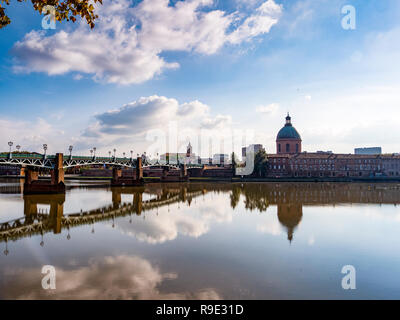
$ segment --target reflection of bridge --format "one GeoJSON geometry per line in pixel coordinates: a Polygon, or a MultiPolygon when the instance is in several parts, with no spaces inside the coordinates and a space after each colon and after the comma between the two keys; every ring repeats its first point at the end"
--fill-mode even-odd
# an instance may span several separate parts
{"type": "Polygon", "coordinates": [[[92,224],[96,222],[134,214],[139,215],[143,212],[178,202],[184,202],[190,205],[192,199],[208,192],[228,193],[231,199],[231,206],[234,210],[241,201],[247,210],[267,211],[270,205],[276,205],[279,222],[287,229],[288,238],[291,242],[295,230],[302,220],[303,212],[303,206],[327,205],[364,203],[373,204],[400,204],[400,184],[366,184],[344,183],[278,183],[221,184],[200,183],[191,185],[161,184],[144,187],[120,188],[111,188],[112,204],[108,206],[85,212],[63,215],[63,205],[66,195],[24,195],[24,217],[0,224],[0,241],[14,240],[35,234],[43,234],[49,232],[60,233],[62,229],[85,224],[92,224]],[[38,211],[37,204],[46,204],[51,206],[48,215],[38,211]],[[122,203],[121,194],[132,194],[132,202],[122,203]],[[153,195],[152,199],[143,201],[143,193],[153,195]]]}
{"type": "Polygon", "coordinates": [[[84,212],[63,215],[63,210],[65,199],[65,194],[49,195],[24,195],[24,216],[20,218],[5,222],[0,224],[0,241],[17,240],[17,239],[36,234],[43,234],[51,231],[58,235],[62,229],[87,224],[92,224],[96,222],[133,214],[140,215],[146,211],[180,202],[191,202],[193,198],[204,194],[205,190],[189,191],[185,188],[169,190],[165,188],[152,199],[144,201],[142,200],[145,189],[136,187],[137,188],[112,188],[112,205],[84,212]],[[121,194],[133,194],[132,202],[122,204],[121,199],[121,194]],[[38,211],[38,204],[50,206],[50,210],[45,213],[38,211]]]}
{"type": "Polygon", "coordinates": [[[143,185],[143,168],[150,167],[156,167],[163,168],[163,173],[162,180],[168,180],[168,173],[169,169],[180,169],[180,175],[174,179],[177,181],[188,181],[187,169],[191,169],[204,167],[202,165],[171,163],[161,163],[157,161],[150,161],[145,158],[139,157],[136,159],[131,158],[103,157],[91,157],[65,156],[60,153],[53,155],[27,154],[12,153],[0,155],[0,164],[19,166],[21,167],[21,175],[26,177],[24,189],[24,194],[37,194],[60,193],[65,192],[64,175],[64,169],[75,167],[98,165],[109,166],[113,167],[113,174],[112,185],[117,186],[138,186],[143,185]],[[39,181],[39,170],[45,170],[50,171],[51,177],[51,181],[39,181]],[[122,168],[127,168],[132,169],[132,175],[123,177],[122,172],[122,168]]]}

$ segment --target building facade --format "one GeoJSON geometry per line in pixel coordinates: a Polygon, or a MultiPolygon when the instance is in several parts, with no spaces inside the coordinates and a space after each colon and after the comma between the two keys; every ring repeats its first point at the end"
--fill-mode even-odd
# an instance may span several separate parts
{"type": "Polygon", "coordinates": [[[342,154],[331,154],[309,153],[304,153],[292,155],[288,154],[277,154],[268,156],[269,163],[268,177],[307,177],[311,178],[338,177],[360,178],[377,177],[400,177],[400,155],[364,155],[342,154]]]}
{"type": "Polygon", "coordinates": [[[268,177],[306,177],[310,178],[339,177],[359,178],[378,177],[400,177],[400,155],[396,154],[391,154],[387,155],[378,153],[380,148],[368,148],[368,150],[363,149],[359,154],[335,154],[331,152],[319,152],[313,153],[301,152],[301,145],[302,141],[300,135],[291,123],[291,118],[288,113],[285,126],[279,131],[276,142],[277,144],[277,153],[268,155],[268,177]]]}

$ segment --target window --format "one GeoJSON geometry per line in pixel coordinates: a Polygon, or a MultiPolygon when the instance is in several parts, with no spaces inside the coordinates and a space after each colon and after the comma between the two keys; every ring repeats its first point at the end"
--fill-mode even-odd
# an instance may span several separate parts
{"type": "Polygon", "coordinates": [[[281,150],[281,144],[278,144],[278,151],[280,154],[281,150]]]}
{"type": "Polygon", "coordinates": [[[289,153],[290,151],[290,145],[288,144],[286,144],[286,152],[289,153]]]}
{"type": "Polygon", "coordinates": [[[296,153],[300,152],[299,151],[299,144],[296,144],[296,153]]]}

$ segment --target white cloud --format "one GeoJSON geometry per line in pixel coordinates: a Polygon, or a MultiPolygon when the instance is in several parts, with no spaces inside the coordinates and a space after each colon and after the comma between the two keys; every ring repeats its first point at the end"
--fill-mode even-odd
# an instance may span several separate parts
{"type": "Polygon", "coordinates": [[[97,122],[85,131],[85,136],[93,136],[97,137],[103,134],[133,135],[138,134],[142,134],[149,130],[157,128],[163,129],[171,121],[181,122],[185,127],[192,128],[198,128],[217,129],[231,124],[231,117],[226,115],[218,115],[215,117],[210,116],[210,107],[198,101],[194,101],[181,104],[175,99],[154,95],[155,96],[143,97],[120,108],[103,113],[95,116],[97,122]]]}
{"type": "Polygon", "coordinates": [[[41,275],[36,268],[23,270],[6,270],[7,276],[8,289],[4,292],[6,299],[76,299],[80,300],[91,299],[113,300],[118,299],[136,299],[143,300],[176,299],[180,300],[187,299],[222,299],[214,289],[208,288],[195,292],[162,293],[159,288],[165,280],[174,280],[179,276],[175,273],[161,273],[159,269],[141,257],[123,255],[90,260],[88,265],[69,270],[57,268],[57,290],[43,290],[40,285],[41,275]]]}
{"type": "Polygon", "coordinates": [[[44,72],[51,76],[74,72],[93,75],[94,79],[114,83],[124,84],[141,83],[150,79],[168,69],[179,68],[178,62],[167,62],[162,56],[162,52],[171,51],[195,52],[202,54],[214,54],[226,44],[239,44],[270,31],[271,27],[278,22],[282,7],[271,0],[265,2],[242,21],[239,12],[229,13],[211,8],[215,0],[197,0],[179,1],[173,6],[169,5],[169,0],[144,0],[134,7],[130,0],[118,0],[105,3],[97,8],[99,16],[95,30],[90,31],[83,21],[74,31],[68,32],[62,30],[51,36],[46,36],[44,31],[32,31],[25,36],[23,40],[16,43],[13,50],[18,62],[14,67],[15,72],[44,72]],[[207,10],[201,10],[207,5],[207,10]]]}
{"type": "Polygon", "coordinates": [[[277,23],[279,18],[282,13],[282,6],[277,4],[272,0],[268,0],[262,4],[259,8],[257,8],[255,13],[249,17],[233,32],[228,36],[229,42],[236,44],[246,41],[261,34],[268,33],[273,25],[277,23]]]}
{"type": "Polygon", "coordinates": [[[257,113],[268,114],[276,114],[280,107],[279,104],[275,103],[274,103],[264,106],[261,105],[261,106],[256,107],[256,111],[257,113]]]}

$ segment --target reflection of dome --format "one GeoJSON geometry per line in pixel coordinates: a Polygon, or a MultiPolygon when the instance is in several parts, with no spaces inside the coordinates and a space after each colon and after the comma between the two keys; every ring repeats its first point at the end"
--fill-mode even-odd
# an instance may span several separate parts
{"type": "Polygon", "coordinates": [[[300,134],[297,131],[292,125],[291,120],[291,118],[288,113],[288,115],[286,118],[286,123],[284,127],[280,130],[277,136],[277,140],[282,139],[292,139],[301,140],[300,134]]]}
{"type": "Polygon", "coordinates": [[[293,238],[293,234],[296,227],[298,226],[302,219],[302,205],[300,204],[278,204],[278,218],[281,224],[287,228],[288,236],[288,240],[291,242],[293,238]]]}

